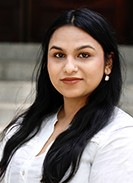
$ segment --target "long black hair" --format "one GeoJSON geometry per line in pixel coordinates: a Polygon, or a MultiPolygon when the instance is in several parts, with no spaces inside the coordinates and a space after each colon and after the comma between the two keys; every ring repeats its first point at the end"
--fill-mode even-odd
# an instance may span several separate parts
{"type": "MultiPolygon", "coordinates": [[[[111,28],[109,24],[102,16],[95,12],[85,8],[80,9],[67,11],[62,14],[57,18],[47,31],[44,38],[42,45],[42,56],[40,60],[40,64],[37,76],[36,87],[36,95],[35,99],[33,103],[26,112],[21,115],[23,119],[18,130],[14,134],[7,142],[5,146],[3,156],[0,163],[0,178],[4,175],[7,167],[15,151],[32,138],[38,133],[45,118],[50,115],[56,112],[63,103],[63,97],[53,86],[50,81],[47,69],[47,59],[48,47],[50,39],[55,30],[65,25],[72,25],[77,27],[83,30],[93,37],[102,47],[104,51],[105,61],[106,62],[110,54],[112,54],[113,63],[113,67],[110,75],[110,79],[108,82],[104,80],[104,75],[101,82],[97,88],[93,92],[86,103],[76,114],[73,118],[71,122],[71,126],[65,131],[58,136],[52,145],[47,154],[43,164],[42,178],[41,178],[40,182],[49,183],[59,183],[62,179],[68,169],[70,169],[70,173],[63,182],[64,183],[68,182],[72,178],[76,172],[83,152],[90,139],[104,127],[107,125],[110,118],[113,114],[114,109],[118,104],[121,92],[122,82],[121,72],[120,59],[117,43],[113,29],[111,28]]],[[[13,124],[17,121],[17,117],[6,129],[6,130],[13,124]]]]}

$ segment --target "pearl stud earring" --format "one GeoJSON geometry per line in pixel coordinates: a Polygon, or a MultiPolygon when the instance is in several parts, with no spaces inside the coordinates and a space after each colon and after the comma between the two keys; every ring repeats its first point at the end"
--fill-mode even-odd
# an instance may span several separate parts
{"type": "Polygon", "coordinates": [[[105,77],[105,81],[109,81],[109,76],[107,74],[105,77]]]}

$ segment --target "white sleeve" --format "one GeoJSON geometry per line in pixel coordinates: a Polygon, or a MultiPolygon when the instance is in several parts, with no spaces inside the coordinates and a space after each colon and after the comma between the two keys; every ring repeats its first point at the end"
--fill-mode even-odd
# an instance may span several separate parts
{"type": "Polygon", "coordinates": [[[91,169],[91,173],[89,181],[89,183],[133,183],[133,126],[129,127],[126,127],[118,130],[112,133],[100,147],[98,150],[93,162],[91,169]]]}

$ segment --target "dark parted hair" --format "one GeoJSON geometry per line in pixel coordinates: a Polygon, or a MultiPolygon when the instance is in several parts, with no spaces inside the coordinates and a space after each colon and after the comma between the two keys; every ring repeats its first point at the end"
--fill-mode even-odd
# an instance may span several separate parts
{"type": "Polygon", "coordinates": [[[113,114],[115,108],[118,104],[121,92],[122,82],[120,61],[120,57],[117,43],[115,34],[112,28],[108,22],[99,14],[93,11],[86,8],[79,9],[66,11],[59,16],[49,28],[46,33],[42,45],[42,56],[40,60],[36,83],[36,94],[35,99],[33,103],[26,112],[22,114],[9,125],[5,130],[5,131],[23,115],[23,120],[21,123],[19,128],[11,138],[7,142],[5,146],[3,156],[0,163],[0,176],[2,177],[5,173],[7,167],[12,157],[17,149],[32,138],[38,133],[45,118],[58,111],[59,107],[63,105],[63,97],[53,86],[50,81],[48,72],[47,67],[47,60],[48,48],[49,42],[54,31],[61,27],[65,25],[72,25],[77,27],[83,30],[94,38],[102,47],[104,51],[105,64],[107,60],[109,55],[112,54],[113,66],[109,81],[104,80],[105,74],[103,77],[102,81],[89,97],[89,100],[87,100],[85,105],[79,110],[73,118],[71,122],[71,126],[66,130],[59,135],[52,145],[47,154],[43,163],[42,172],[42,177],[40,182],[47,183],[59,183],[62,179],[68,169],[71,170],[69,174],[63,182],[64,183],[68,182],[75,174],[79,166],[79,163],[83,152],[86,146],[89,142],[92,137],[108,124],[110,119],[113,114]]]}

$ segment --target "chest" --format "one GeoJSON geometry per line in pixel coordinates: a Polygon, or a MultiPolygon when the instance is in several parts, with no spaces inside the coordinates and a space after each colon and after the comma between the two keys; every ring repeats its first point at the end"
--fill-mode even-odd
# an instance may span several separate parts
{"type": "MultiPolygon", "coordinates": [[[[30,141],[19,149],[15,154],[11,162],[10,163],[7,173],[7,180],[9,180],[5,183],[14,183],[16,179],[17,181],[18,179],[18,183],[39,183],[42,175],[42,169],[44,160],[47,153],[52,144],[49,144],[45,152],[38,156],[36,156],[37,153],[43,145],[44,144],[39,143],[38,139],[36,137],[35,139],[30,141]]],[[[94,151],[94,147],[92,146],[95,144],[90,143],[86,149],[85,149],[81,158],[81,159],[78,171],[70,182],[71,183],[76,183],[74,182],[81,183],[81,182],[88,183],[90,173],[91,169],[91,165],[93,160],[92,152],[94,151]]],[[[68,175],[69,171],[68,169],[68,171],[64,177],[68,175]]]]}

